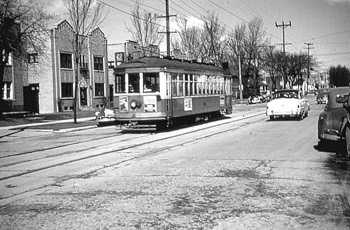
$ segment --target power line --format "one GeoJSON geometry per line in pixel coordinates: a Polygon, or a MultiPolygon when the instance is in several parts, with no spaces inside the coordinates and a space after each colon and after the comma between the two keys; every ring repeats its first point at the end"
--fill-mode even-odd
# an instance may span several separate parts
{"type": "Polygon", "coordinates": [[[325,56],[340,55],[345,55],[350,54],[350,51],[346,51],[344,52],[340,52],[328,53],[314,54],[317,56],[325,56]]]}
{"type": "Polygon", "coordinates": [[[221,9],[233,16],[247,23],[248,23],[248,21],[242,17],[238,15],[231,11],[230,11],[223,7],[217,4],[211,0],[206,0],[208,1],[212,4],[216,6],[216,7],[221,9]]]}
{"type": "Polygon", "coordinates": [[[340,31],[326,34],[315,37],[310,38],[313,40],[314,40],[322,38],[336,35],[346,33],[350,33],[350,30],[343,30],[345,31],[340,31]]]}
{"type": "Polygon", "coordinates": [[[143,21],[153,24],[157,25],[161,27],[165,28],[165,26],[155,22],[150,22],[150,21],[145,19],[141,17],[139,17],[133,14],[119,8],[109,4],[101,0],[97,0],[99,3],[111,8],[125,14],[130,15],[130,16],[135,17],[143,21]]]}

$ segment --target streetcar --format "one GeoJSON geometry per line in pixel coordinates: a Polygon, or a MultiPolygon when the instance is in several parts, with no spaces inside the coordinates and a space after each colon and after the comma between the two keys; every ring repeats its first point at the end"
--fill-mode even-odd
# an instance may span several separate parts
{"type": "Polygon", "coordinates": [[[224,69],[213,65],[170,58],[152,57],[141,57],[121,64],[115,67],[114,72],[115,81],[114,102],[114,113],[116,123],[131,128],[153,127],[160,129],[170,127],[177,121],[194,121],[200,119],[209,119],[213,117],[232,113],[232,76],[224,74],[224,69]]]}

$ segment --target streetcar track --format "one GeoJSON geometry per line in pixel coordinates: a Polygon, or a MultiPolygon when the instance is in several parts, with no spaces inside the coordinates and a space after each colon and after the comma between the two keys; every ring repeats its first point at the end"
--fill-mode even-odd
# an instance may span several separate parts
{"type": "MultiPolygon", "coordinates": [[[[3,177],[0,177],[0,181],[1,181],[21,176],[48,169],[76,162],[101,156],[138,147],[148,144],[166,140],[177,137],[209,129],[210,128],[216,128],[216,127],[243,120],[250,118],[252,118],[263,115],[260,112],[259,114],[251,115],[252,116],[243,117],[233,121],[224,122],[219,124],[212,125],[207,127],[200,128],[195,130],[188,131],[170,136],[157,139],[143,142],[119,148],[96,154],[89,155],[87,156],[58,163],[34,169],[28,170],[24,172],[19,173],[3,177]]],[[[233,130],[235,130],[241,128],[241,126],[236,127],[228,129],[214,133],[206,135],[201,139],[205,138],[233,130]]],[[[200,140],[199,137],[187,142],[190,142],[200,140]]],[[[135,157],[132,159],[138,158],[140,157],[135,157]]],[[[246,123],[248,124],[246,125],[250,124],[252,123],[246,123]]],[[[109,166],[107,167],[111,167],[113,166],[109,166]]],[[[118,164],[120,163],[119,161],[118,164]]]]}
{"type": "Polygon", "coordinates": [[[69,146],[91,141],[99,140],[107,138],[109,138],[123,135],[121,133],[117,133],[113,135],[110,135],[98,138],[92,138],[87,140],[72,142],[67,144],[63,144],[55,146],[48,147],[39,149],[36,149],[24,152],[12,154],[4,156],[0,156],[0,159],[8,158],[11,157],[24,155],[34,153],[46,151],[69,146]]]}
{"type": "MultiPolygon", "coordinates": [[[[35,159],[31,159],[19,161],[2,165],[0,165],[0,169],[3,168],[20,164],[25,163],[36,161],[44,159],[47,159],[56,157],[61,156],[78,153],[90,150],[96,149],[102,147],[106,145],[105,143],[101,143],[103,144],[93,146],[91,147],[84,148],[77,150],[71,151],[71,150],[56,154],[49,155],[41,157],[39,157],[35,159]]],[[[143,136],[127,138],[128,139],[118,140],[118,142],[123,142],[127,141],[131,139],[137,139],[142,138],[149,135],[143,135],[143,136]]],[[[115,136],[111,136],[109,137],[104,137],[106,138],[115,137],[115,136]]],[[[121,136],[122,135],[118,135],[116,136],[121,136]]],[[[79,144],[83,142],[78,143],[79,144]]],[[[65,147],[64,145],[63,147],[65,147]]]]}

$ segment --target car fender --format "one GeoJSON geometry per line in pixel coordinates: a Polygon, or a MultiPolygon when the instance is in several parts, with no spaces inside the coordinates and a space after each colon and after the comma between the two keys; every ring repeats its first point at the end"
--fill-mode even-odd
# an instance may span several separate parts
{"type": "Polygon", "coordinates": [[[342,122],[342,123],[341,127],[339,131],[340,131],[339,134],[340,132],[343,138],[345,135],[346,126],[347,127],[349,127],[350,129],[350,125],[348,121],[348,118],[345,117],[342,122]]]}

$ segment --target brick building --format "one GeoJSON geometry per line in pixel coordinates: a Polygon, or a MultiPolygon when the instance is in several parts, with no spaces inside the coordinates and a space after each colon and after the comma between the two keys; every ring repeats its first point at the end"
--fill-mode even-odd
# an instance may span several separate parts
{"type": "MultiPolygon", "coordinates": [[[[4,92],[4,98],[11,102],[11,110],[25,110],[40,113],[50,113],[62,111],[69,111],[73,109],[75,84],[75,59],[73,46],[75,37],[72,26],[65,20],[51,30],[50,38],[48,40],[47,49],[45,53],[40,55],[34,52],[28,51],[28,56],[26,61],[19,59],[12,58],[7,68],[3,86],[6,90],[4,92]]],[[[107,48],[107,41],[103,32],[98,27],[88,36],[79,38],[82,44],[82,52],[79,58],[80,62],[80,73],[78,81],[78,110],[94,110],[103,106],[108,100],[109,96],[107,48]]]]}

